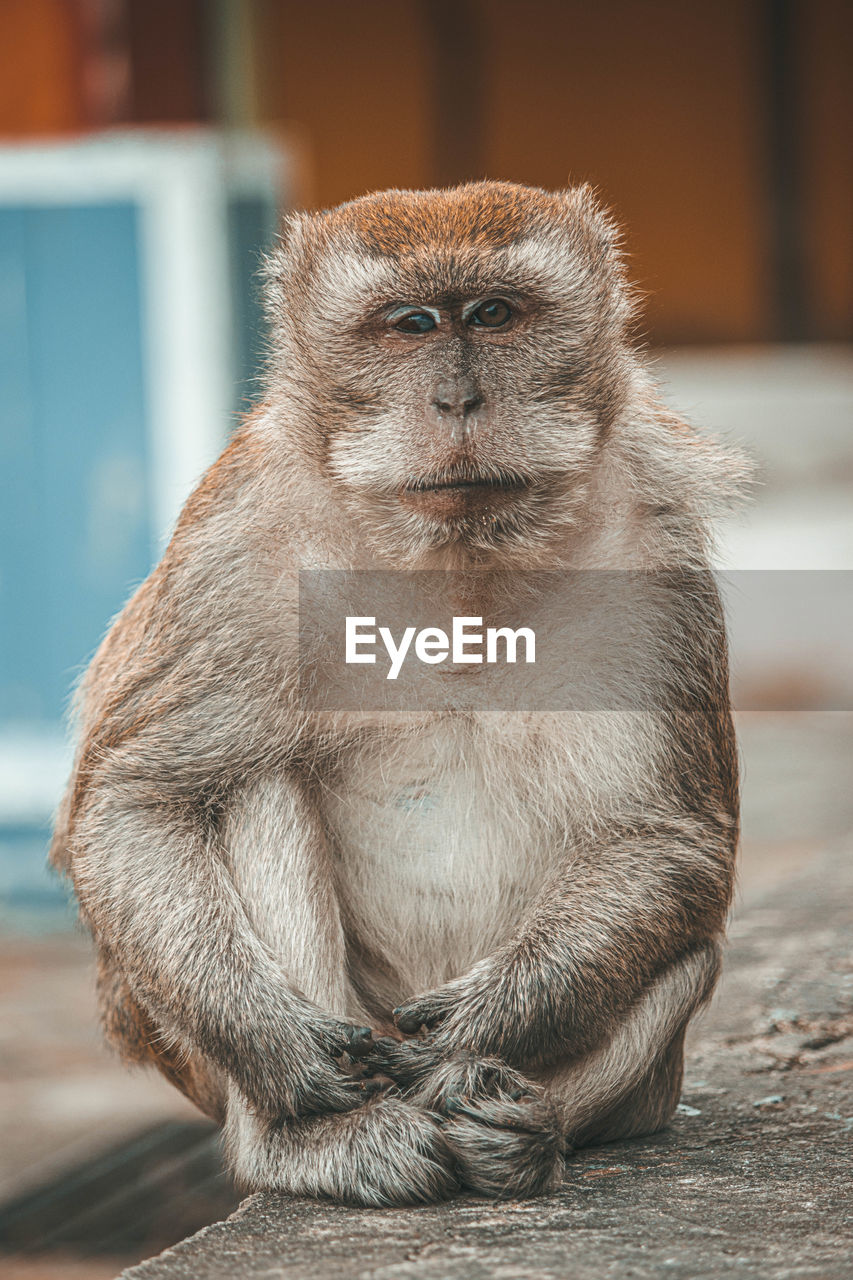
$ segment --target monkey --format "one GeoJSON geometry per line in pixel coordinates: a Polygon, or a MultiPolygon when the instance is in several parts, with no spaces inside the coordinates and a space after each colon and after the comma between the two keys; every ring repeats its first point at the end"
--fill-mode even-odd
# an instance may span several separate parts
{"type": "MultiPolygon", "coordinates": [[[[262,398],[187,501],[163,558],[113,623],[76,692],[78,748],[52,840],[52,863],[69,877],[96,948],[104,1034],[131,1061],[153,1065],[222,1126],[227,1156],[239,1184],[375,1207],[435,1202],[463,1191],[496,1198],[536,1196],[558,1187],[574,1149],[658,1130],[671,1118],[680,1094],[686,1024],[714,991],[732,889],[739,828],[737,753],[730,707],[725,622],[709,572],[713,519],[739,498],[749,465],[735,448],[700,436],[664,405],[635,332],[636,305],[616,223],[587,184],[555,192],[486,179],[450,189],[371,193],[329,210],[289,214],[263,272],[270,343],[262,398]],[[487,614],[493,573],[527,584],[547,628],[548,601],[535,584],[570,573],[638,573],[656,581],[641,603],[644,657],[616,672],[631,705],[506,711],[448,705],[427,711],[312,709],[300,692],[300,673],[311,660],[299,633],[300,571],[430,573],[466,582],[466,612],[487,614]],[[428,813],[398,801],[417,792],[432,797],[428,813]]],[[[594,629],[578,647],[584,679],[607,678],[594,629]]]]}

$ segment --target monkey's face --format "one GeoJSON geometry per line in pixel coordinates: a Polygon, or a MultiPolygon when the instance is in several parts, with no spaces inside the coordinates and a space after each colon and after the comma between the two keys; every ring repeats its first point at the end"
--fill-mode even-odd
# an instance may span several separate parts
{"type": "Polygon", "coordinates": [[[622,400],[628,360],[623,337],[626,308],[612,230],[584,188],[556,195],[506,184],[480,183],[445,192],[384,193],[296,223],[274,270],[274,313],[284,371],[282,393],[299,396],[310,390],[302,409],[315,460],[377,536],[403,551],[463,543],[479,549],[544,542],[577,514],[592,469],[622,400]]]}

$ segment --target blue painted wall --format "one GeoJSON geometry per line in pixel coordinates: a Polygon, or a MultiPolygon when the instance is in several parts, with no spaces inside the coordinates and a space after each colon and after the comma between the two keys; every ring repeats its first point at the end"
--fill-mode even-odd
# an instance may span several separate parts
{"type": "MultiPolygon", "coordinates": [[[[114,616],[152,566],[156,554],[149,475],[147,381],[138,208],[131,203],[112,202],[68,207],[0,207],[0,731],[59,731],[74,684],[114,616]]],[[[256,277],[261,252],[272,240],[277,213],[271,201],[243,196],[228,202],[236,370],[235,408],[245,409],[257,395],[262,341],[262,317],[256,277]]],[[[44,854],[50,823],[43,817],[28,823],[0,814],[0,922],[15,919],[42,900],[61,901],[59,887],[44,872],[44,854]]]]}
{"type": "Polygon", "coordinates": [[[3,300],[1,347],[8,351],[0,376],[4,405],[0,475],[0,718],[44,723],[61,720],[73,678],[97,644],[107,621],[149,569],[152,555],[141,318],[137,213],[130,204],[86,207],[0,210],[0,294],[3,300]]]}

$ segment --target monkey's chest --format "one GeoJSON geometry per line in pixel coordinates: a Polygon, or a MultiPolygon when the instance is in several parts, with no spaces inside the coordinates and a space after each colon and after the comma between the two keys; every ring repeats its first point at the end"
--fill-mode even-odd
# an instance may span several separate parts
{"type": "Polygon", "coordinates": [[[363,944],[399,974],[404,988],[444,981],[490,951],[512,931],[540,882],[549,844],[539,818],[513,787],[510,770],[500,780],[456,739],[427,733],[416,743],[409,739],[404,749],[363,750],[348,761],[326,798],[327,818],[333,837],[339,888],[345,919],[363,944]]]}

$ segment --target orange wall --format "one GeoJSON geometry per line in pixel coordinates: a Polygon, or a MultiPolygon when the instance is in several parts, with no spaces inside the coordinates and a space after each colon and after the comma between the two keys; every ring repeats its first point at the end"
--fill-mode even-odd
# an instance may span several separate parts
{"type": "Polygon", "coordinates": [[[309,153],[304,202],[326,207],[380,186],[423,186],[429,174],[429,72],[417,1],[365,0],[323,0],[319,3],[297,3],[293,0],[256,0],[256,55],[258,62],[260,119],[295,124],[307,139],[309,153]]]}
{"type": "Polygon", "coordinates": [[[0,15],[0,137],[12,138],[61,133],[83,126],[83,113],[79,37],[76,7],[67,0],[3,0],[0,15]]]}
{"type": "Polygon", "coordinates": [[[803,40],[803,89],[806,144],[804,151],[805,174],[807,181],[805,207],[812,301],[823,333],[828,337],[853,337],[853,92],[853,4],[848,0],[819,0],[808,9],[809,17],[803,40]]]}
{"type": "Polygon", "coordinates": [[[510,0],[489,0],[481,5],[488,28],[493,93],[487,169],[551,187],[565,181],[567,175],[595,183],[626,227],[634,277],[647,294],[647,319],[659,335],[678,334],[685,338],[712,338],[723,333],[734,339],[756,336],[763,325],[756,110],[749,77],[749,6],[730,0],[707,7],[661,0],[630,4],[607,0],[585,6],[538,0],[535,21],[519,22],[519,7],[510,0]]]}
{"type": "MultiPolygon", "coordinates": [[[[766,176],[763,3],[758,0],[718,0],[714,5],[659,0],[470,0],[484,58],[480,76],[471,77],[485,125],[482,152],[472,176],[506,177],[552,187],[584,178],[596,183],[626,228],[634,276],[647,296],[646,323],[657,341],[763,340],[774,336],[766,176]]],[[[295,124],[311,155],[304,203],[328,206],[372,187],[430,185],[437,170],[433,137],[436,72],[429,40],[428,1],[351,0],[255,0],[261,119],[295,124]]],[[[803,39],[798,55],[804,108],[805,212],[814,337],[850,336],[853,179],[841,131],[853,105],[843,71],[853,9],[845,0],[799,1],[803,39]]]]}
{"type": "MultiPolygon", "coordinates": [[[[324,207],[377,187],[431,185],[457,164],[459,177],[505,177],[550,187],[585,178],[596,184],[623,224],[634,276],[646,297],[645,326],[655,341],[752,341],[777,337],[768,177],[765,0],[536,0],[229,0],[245,6],[254,35],[251,74],[255,118],[295,138],[303,161],[301,203],[324,207]]],[[[97,123],[196,120],[209,116],[217,74],[214,3],[203,0],[117,0],[100,8],[79,0],[0,0],[0,137],[24,137],[69,131],[97,123]],[[127,84],[108,94],[124,56],[127,84]]],[[[800,110],[806,291],[813,338],[849,338],[853,332],[853,96],[853,4],[848,0],[790,0],[801,32],[794,58],[800,110]]]]}

